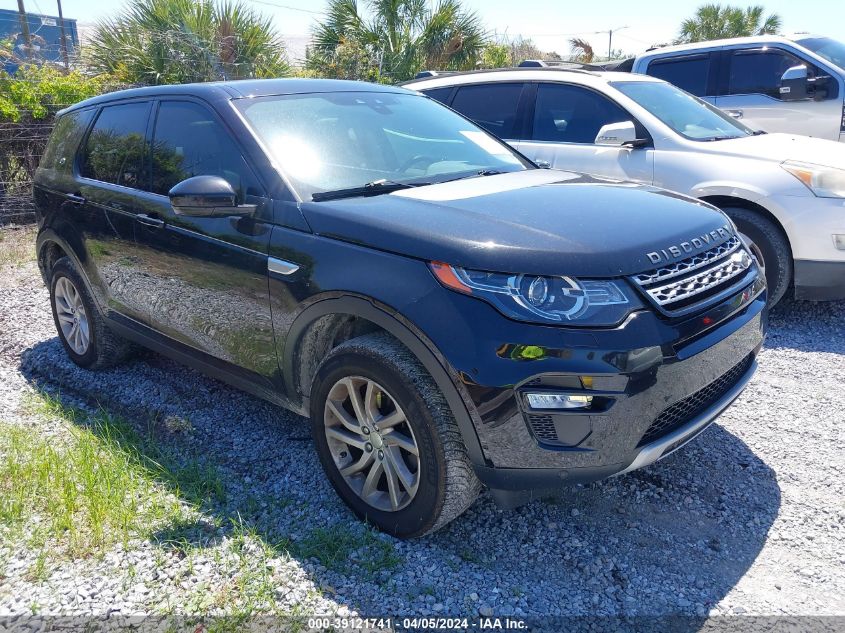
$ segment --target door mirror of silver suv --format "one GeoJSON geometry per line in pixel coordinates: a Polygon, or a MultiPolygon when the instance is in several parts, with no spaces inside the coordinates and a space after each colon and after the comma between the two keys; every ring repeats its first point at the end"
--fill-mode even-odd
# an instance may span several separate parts
{"type": "Polygon", "coordinates": [[[780,99],[783,101],[797,101],[806,99],[808,96],[809,74],[806,65],[797,65],[786,70],[781,77],[781,84],[779,88],[780,99]]]}
{"type": "Polygon", "coordinates": [[[646,144],[647,140],[637,138],[636,127],[632,121],[625,121],[617,123],[607,124],[601,127],[595,139],[594,144],[603,146],[622,147],[640,147],[646,144]]]}
{"type": "Polygon", "coordinates": [[[201,175],[189,178],[178,183],[169,191],[169,196],[173,210],[177,215],[200,217],[221,216],[239,216],[250,215],[255,209],[255,205],[237,205],[237,195],[231,184],[220,176],[201,175]]]}

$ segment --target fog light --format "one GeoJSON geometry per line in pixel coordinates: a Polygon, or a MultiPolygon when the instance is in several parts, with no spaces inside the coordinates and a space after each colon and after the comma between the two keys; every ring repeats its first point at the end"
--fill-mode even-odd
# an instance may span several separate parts
{"type": "Polygon", "coordinates": [[[527,402],[532,409],[583,409],[590,408],[593,398],[592,396],[561,394],[547,393],[528,393],[526,396],[527,402]]]}
{"type": "Polygon", "coordinates": [[[833,238],[835,246],[838,250],[845,250],[845,234],[833,234],[833,238]]]}

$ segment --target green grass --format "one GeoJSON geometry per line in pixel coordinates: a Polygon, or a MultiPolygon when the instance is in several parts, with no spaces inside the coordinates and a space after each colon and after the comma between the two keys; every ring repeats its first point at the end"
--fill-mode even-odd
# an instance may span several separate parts
{"type": "Polygon", "coordinates": [[[317,528],[308,533],[305,537],[289,544],[289,551],[297,557],[314,558],[328,569],[344,572],[356,566],[371,575],[379,571],[393,569],[403,562],[391,542],[378,536],[377,532],[364,528],[355,529],[341,524],[328,529],[317,528]]]}
{"type": "Polygon", "coordinates": [[[151,441],[138,435],[128,422],[102,409],[92,413],[63,404],[60,399],[44,393],[36,393],[27,404],[27,412],[42,419],[59,420],[63,431],[48,439],[31,428],[0,422],[0,523],[13,528],[29,527],[29,546],[55,542],[72,557],[101,553],[110,545],[136,538],[151,538],[158,525],[188,521],[189,508],[180,503],[179,496],[200,503],[205,500],[225,498],[223,484],[212,465],[194,459],[178,464],[152,445],[151,441]]]}
{"type": "Polygon", "coordinates": [[[0,229],[0,266],[10,265],[16,267],[26,264],[35,260],[35,239],[37,231],[35,227],[25,227],[27,228],[0,229]]]}

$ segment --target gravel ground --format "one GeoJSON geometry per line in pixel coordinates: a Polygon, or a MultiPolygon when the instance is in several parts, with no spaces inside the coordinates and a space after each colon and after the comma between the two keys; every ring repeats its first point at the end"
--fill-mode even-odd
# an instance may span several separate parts
{"type": "MultiPolygon", "coordinates": [[[[168,440],[177,455],[200,450],[222,480],[226,498],[196,504],[195,522],[180,533],[189,546],[182,551],[165,548],[162,539],[136,539],[95,556],[57,560],[35,579],[31,571],[36,554],[6,532],[0,532],[0,614],[134,614],[226,610],[225,603],[191,602],[247,569],[268,570],[268,578],[283,613],[505,616],[684,614],[701,618],[722,614],[845,614],[845,499],[843,437],[845,417],[845,304],[791,303],[772,315],[770,332],[757,375],[743,395],[715,425],[685,449],[644,470],[590,486],[567,489],[558,497],[501,513],[487,495],[447,528],[421,540],[402,542],[366,531],[332,492],[315,457],[305,420],[149,352],[113,370],[91,373],[76,368],[62,352],[50,315],[47,293],[32,262],[0,270],[0,420],[31,426],[33,433],[56,433],[56,422],[32,418],[22,403],[36,386],[59,395],[67,403],[84,407],[99,405],[130,418],[143,431],[151,420],[179,420],[168,440]],[[340,555],[333,563],[309,557],[301,545],[325,539],[340,555]],[[234,555],[233,519],[249,524],[250,536],[234,555]],[[288,542],[287,554],[261,545],[288,542]]],[[[240,584],[233,584],[229,596],[237,601],[240,584]]]]}

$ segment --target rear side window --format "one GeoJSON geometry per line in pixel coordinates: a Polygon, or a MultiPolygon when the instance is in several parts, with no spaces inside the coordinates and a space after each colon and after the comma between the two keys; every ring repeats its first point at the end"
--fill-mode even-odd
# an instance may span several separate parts
{"type": "Polygon", "coordinates": [[[532,140],[565,143],[593,144],[600,128],[608,124],[632,120],[631,116],[619,106],[602,95],[582,87],[564,84],[541,84],[538,86],[532,135],[532,140]]]}
{"type": "Polygon", "coordinates": [[[515,125],[518,106],[523,87],[523,83],[497,83],[466,86],[460,87],[452,103],[451,107],[476,123],[491,133],[503,139],[512,139],[517,137],[517,131],[515,125]]]}
{"type": "Polygon", "coordinates": [[[664,80],[696,96],[706,96],[711,63],[710,54],[705,54],[653,60],[647,67],[647,74],[664,80]]]}
{"type": "Polygon", "coordinates": [[[760,49],[748,51],[736,51],[731,55],[729,77],[728,94],[763,94],[776,98],[780,98],[779,90],[783,73],[791,67],[799,65],[807,65],[809,72],[813,70],[810,65],[785,51],[776,49],[760,49]]]}
{"type": "Polygon", "coordinates": [[[146,185],[144,171],[145,135],[150,107],[148,102],[131,103],[104,107],[97,119],[88,137],[84,150],[81,171],[82,176],[103,182],[134,188],[142,188],[146,185]]]}
{"type": "Polygon", "coordinates": [[[228,132],[210,111],[201,105],[185,101],[166,101],[161,103],[156,119],[153,141],[152,192],[166,196],[173,186],[185,179],[200,175],[210,175],[222,177],[232,185],[242,202],[244,195],[262,195],[240,151],[228,132]]]}
{"type": "Polygon", "coordinates": [[[453,90],[453,87],[446,87],[442,88],[435,88],[427,90],[422,91],[425,95],[440,102],[445,104],[448,100],[453,90]]]}
{"type": "Polygon", "coordinates": [[[59,117],[55,125],[46,148],[40,162],[40,167],[66,173],[70,173],[73,163],[73,157],[96,110],[85,110],[72,112],[59,117]]]}

